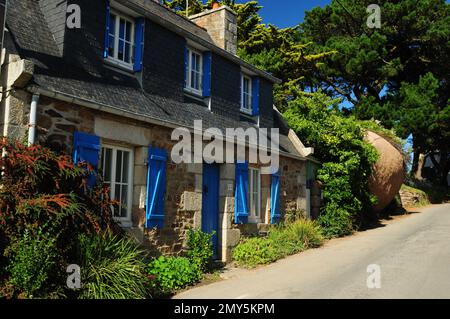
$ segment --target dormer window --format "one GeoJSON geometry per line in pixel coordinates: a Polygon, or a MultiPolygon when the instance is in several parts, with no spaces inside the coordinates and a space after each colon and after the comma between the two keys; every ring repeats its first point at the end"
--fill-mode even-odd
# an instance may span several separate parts
{"type": "Polygon", "coordinates": [[[142,68],[143,53],[144,47],[145,19],[143,18],[133,17],[136,15],[131,12],[126,14],[111,7],[109,1],[107,1],[106,14],[105,39],[104,52],[104,57],[107,62],[113,65],[136,72],[140,72],[142,68]]]}
{"type": "Polygon", "coordinates": [[[252,114],[252,79],[248,76],[242,74],[241,81],[241,110],[243,113],[252,114]]]}
{"type": "Polygon", "coordinates": [[[203,77],[203,58],[202,54],[195,50],[190,48],[187,48],[186,74],[185,85],[186,90],[198,95],[203,95],[203,85],[202,81],[203,77]]]}
{"type": "Polygon", "coordinates": [[[241,112],[247,115],[253,116],[254,117],[259,116],[260,96],[260,78],[256,76],[251,76],[246,73],[241,73],[241,112]]]}
{"type": "Polygon", "coordinates": [[[108,58],[109,59],[132,70],[134,61],[134,44],[135,24],[133,20],[114,11],[110,12],[109,35],[108,58]]]}

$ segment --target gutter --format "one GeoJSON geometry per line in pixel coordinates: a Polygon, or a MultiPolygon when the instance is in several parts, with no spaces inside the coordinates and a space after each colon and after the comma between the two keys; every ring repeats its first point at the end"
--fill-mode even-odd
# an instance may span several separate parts
{"type": "MultiPolygon", "coordinates": [[[[40,95],[70,103],[75,104],[96,110],[136,120],[142,122],[174,129],[182,127],[187,128],[192,134],[203,134],[203,132],[196,131],[193,126],[180,125],[180,123],[152,118],[138,113],[123,110],[113,106],[96,102],[91,100],[77,97],[73,95],[55,90],[46,89],[36,85],[30,85],[25,89],[34,95],[40,95]]],[[[297,160],[306,161],[311,159],[296,155],[279,150],[279,155],[297,160]]],[[[251,145],[246,141],[244,146],[251,147],[259,147],[256,145],[251,145]]],[[[235,142],[239,144],[239,139],[235,142]]],[[[225,138],[225,142],[229,139],[225,138]]],[[[267,148],[263,149],[267,151],[267,148]]]]}
{"type": "MultiPolygon", "coordinates": [[[[39,94],[50,98],[54,98],[65,102],[73,104],[77,104],[94,110],[103,111],[108,113],[133,119],[146,122],[151,124],[163,126],[171,128],[179,128],[180,124],[174,122],[156,119],[148,117],[143,117],[142,114],[137,113],[120,109],[116,107],[86,99],[77,97],[73,95],[62,92],[55,90],[50,90],[40,87],[36,85],[31,85],[27,87],[27,91],[34,94],[39,94]]],[[[189,127],[187,128],[193,129],[193,127],[189,127]]]]}

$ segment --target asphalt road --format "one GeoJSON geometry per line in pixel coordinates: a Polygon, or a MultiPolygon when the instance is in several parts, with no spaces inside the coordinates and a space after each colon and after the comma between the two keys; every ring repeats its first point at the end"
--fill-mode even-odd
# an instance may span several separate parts
{"type": "Polygon", "coordinates": [[[340,298],[426,298],[450,299],[450,205],[440,205],[417,210],[417,213],[387,222],[384,226],[359,233],[351,237],[329,241],[324,247],[308,251],[288,258],[271,265],[252,270],[232,270],[225,273],[228,279],[206,286],[193,289],[176,296],[179,299],[261,299],[340,298]],[[368,265],[379,265],[370,267],[372,274],[368,272],[368,265]],[[369,283],[372,288],[368,288],[368,279],[370,275],[369,283]]]}

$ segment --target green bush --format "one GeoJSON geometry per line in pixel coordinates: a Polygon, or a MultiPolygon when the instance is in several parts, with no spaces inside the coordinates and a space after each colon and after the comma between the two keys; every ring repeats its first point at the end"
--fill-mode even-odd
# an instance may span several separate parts
{"type": "Polygon", "coordinates": [[[10,283],[24,293],[28,297],[36,297],[45,290],[49,288],[48,285],[50,277],[54,276],[54,272],[59,270],[57,266],[58,255],[57,254],[56,239],[44,235],[39,231],[35,236],[27,229],[23,236],[14,247],[15,252],[8,268],[10,275],[10,283]]]}
{"type": "Polygon", "coordinates": [[[280,252],[275,242],[268,238],[255,238],[244,239],[239,245],[235,247],[232,254],[233,260],[237,262],[241,266],[251,268],[255,267],[259,265],[268,264],[273,262],[281,258],[280,252]]]}
{"type": "Polygon", "coordinates": [[[332,238],[345,236],[353,233],[355,229],[354,224],[354,218],[349,211],[345,209],[340,207],[335,203],[329,203],[326,208],[327,213],[321,214],[318,219],[318,223],[322,226],[324,236],[328,238],[332,238]]]}
{"type": "Polygon", "coordinates": [[[143,254],[132,239],[119,237],[108,232],[104,234],[89,236],[84,235],[80,236],[80,253],[82,276],[82,290],[80,294],[80,298],[85,299],[144,299],[149,297],[150,280],[145,274],[145,265],[143,261],[143,254]]]}
{"type": "Polygon", "coordinates": [[[292,223],[284,225],[272,226],[267,237],[263,238],[252,238],[243,240],[233,251],[232,255],[234,260],[241,266],[252,268],[259,265],[270,263],[282,258],[302,251],[309,248],[320,247],[323,243],[323,238],[320,227],[316,222],[305,220],[298,220],[292,223]]]}
{"type": "Polygon", "coordinates": [[[214,253],[212,239],[215,234],[208,234],[201,231],[193,230],[189,230],[187,240],[188,252],[187,250],[186,257],[188,258],[194,263],[196,264],[201,271],[206,272],[211,268],[214,253]]]}
{"type": "Polygon", "coordinates": [[[152,281],[152,289],[157,296],[162,296],[171,294],[176,290],[184,288],[197,282],[202,279],[202,272],[198,265],[187,258],[183,257],[166,257],[162,256],[149,263],[147,270],[148,274],[154,277],[152,281]]]}
{"type": "Polygon", "coordinates": [[[315,248],[321,246],[323,243],[324,239],[323,239],[321,227],[315,222],[310,220],[299,220],[295,222],[287,225],[286,224],[285,228],[278,229],[269,233],[269,238],[273,238],[275,231],[284,232],[287,240],[296,241],[304,249],[315,248]]]}

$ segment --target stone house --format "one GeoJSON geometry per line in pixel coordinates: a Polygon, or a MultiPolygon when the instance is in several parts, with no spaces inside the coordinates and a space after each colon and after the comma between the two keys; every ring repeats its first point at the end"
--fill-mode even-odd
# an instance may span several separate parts
{"type": "MultiPolygon", "coordinates": [[[[313,150],[304,146],[273,106],[273,85],[279,82],[277,78],[243,61],[236,55],[237,41],[236,14],[227,7],[220,7],[189,18],[182,17],[155,1],[144,0],[9,0],[8,5],[4,46],[1,58],[1,127],[4,136],[49,146],[55,150],[72,154],[75,161],[87,161],[97,168],[111,189],[111,196],[122,204],[114,210],[114,217],[145,246],[157,254],[178,254],[183,251],[187,229],[194,228],[216,233],[215,246],[218,260],[229,261],[231,250],[243,235],[263,231],[269,224],[278,222],[288,210],[302,210],[309,216],[316,216],[320,203],[320,192],[312,187],[317,162],[311,157],[313,150]],[[174,131],[181,128],[193,139],[210,129],[253,129],[259,132],[257,146],[249,140],[233,140],[220,160],[203,159],[178,163],[170,155],[179,141],[173,138],[174,131]],[[263,168],[266,163],[241,161],[239,157],[260,146],[261,128],[279,128],[279,142],[266,151],[279,155],[279,169],[264,173],[263,168]],[[202,120],[202,129],[195,129],[194,120],[202,120]],[[232,161],[224,161],[232,151],[232,161]]],[[[200,153],[207,143],[200,139],[200,153]]],[[[265,139],[276,140],[269,132],[265,139]]]]}

